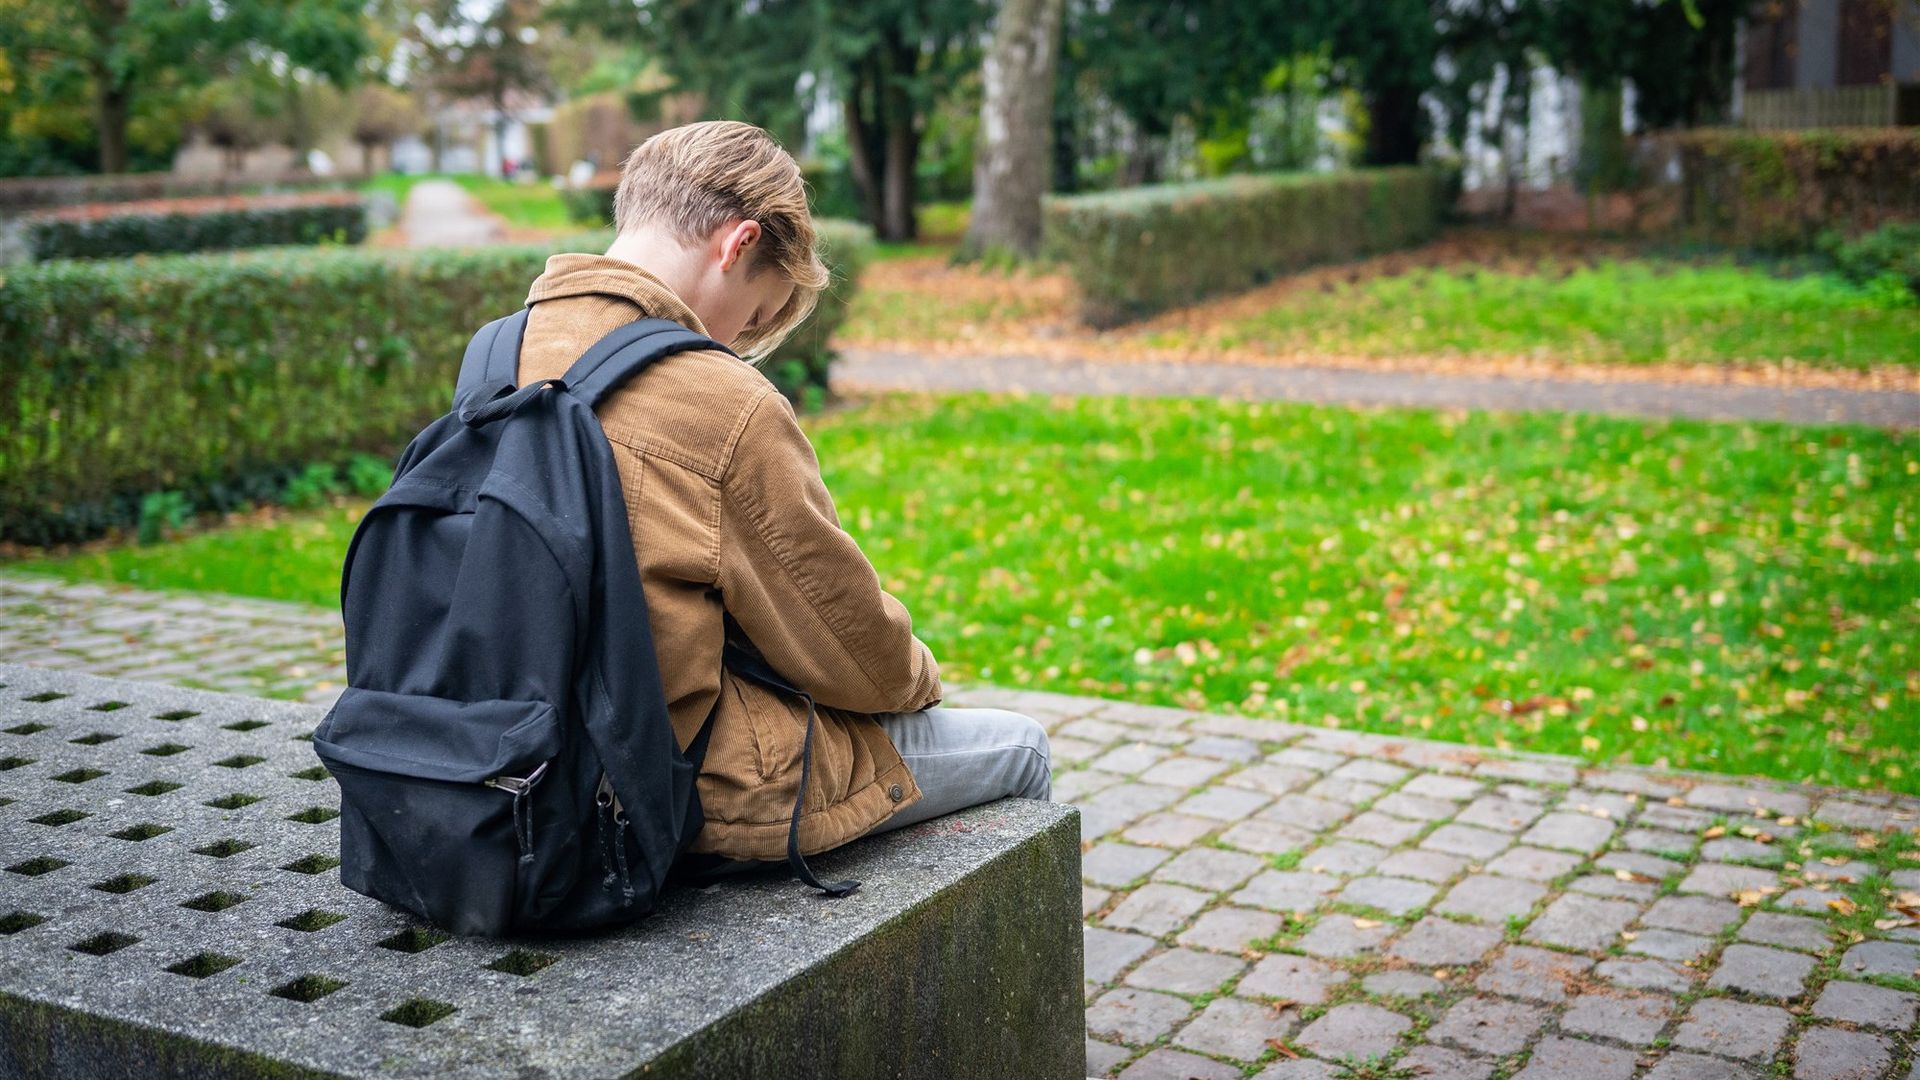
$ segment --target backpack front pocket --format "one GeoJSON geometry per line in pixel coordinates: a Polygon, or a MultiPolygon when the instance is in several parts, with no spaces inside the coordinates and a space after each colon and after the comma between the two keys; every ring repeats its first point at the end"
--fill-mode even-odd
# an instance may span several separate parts
{"type": "Polygon", "coordinates": [[[525,870],[533,861],[533,802],[549,765],[562,748],[562,730],[554,705],[545,701],[505,700],[467,701],[348,687],[314,735],[314,748],[341,786],[341,876],[346,887],[410,910],[454,933],[499,936],[511,928],[525,870]]]}

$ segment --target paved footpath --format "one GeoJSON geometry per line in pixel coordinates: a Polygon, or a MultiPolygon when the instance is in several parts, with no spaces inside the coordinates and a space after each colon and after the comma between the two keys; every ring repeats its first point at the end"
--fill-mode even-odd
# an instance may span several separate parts
{"type": "MultiPolygon", "coordinates": [[[[1799,1077],[1920,1079],[1915,1047],[1920,959],[1920,799],[1637,769],[1586,768],[1569,761],[1056,694],[979,689],[954,694],[951,703],[1013,707],[1047,723],[1058,768],[1054,794],[1083,810],[1088,1074],[1140,1080],[1420,1077],[1426,1080],[1799,1077]]],[[[338,622],[329,612],[259,601],[170,596],[0,573],[0,649],[21,662],[325,701],[339,690],[338,622]]]]}
{"type": "Polygon", "coordinates": [[[437,179],[422,181],[412,186],[405,205],[401,225],[410,247],[472,246],[498,242],[502,237],[503,231],[500,219],[484,212],[467,192],[452,180],[437,179]]]}
{"type": "Polygon", "coordinates": [[[1564,378],[1485,376],[1221,363],[1105,362],[1024,356],[937,356],[847,348],[833,370],[834,386],[839,390],[990,391],[1150,396],[1202,396],[1351,405],[1523,411],[1566,411],[1721,420],[1773,420],[1804,424],[1844,423],[1889,428],[1920,428],[1920,393],[1739,385],[1673,384],[1639,381],[1594,382],[1564,378]]]}

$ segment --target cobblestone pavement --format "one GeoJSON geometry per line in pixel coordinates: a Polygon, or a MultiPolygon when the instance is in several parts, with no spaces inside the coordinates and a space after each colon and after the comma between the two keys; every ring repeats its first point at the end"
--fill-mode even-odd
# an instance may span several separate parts
{"type": "Polygon", "coordinates": [[[87,673],[278,698],[330,703],[346,682],[341,623],[337,612],[298,604],[204,594],[151,592],[110,585],[69,583],[45,576],[0,573],[0,654],[13,662],[83,671],[87,673]]]}
{"type": "Polygon", "coordinates": [[[834,386],[842,391],[907,390],[946,392],[974,390],[1145,396],[1207,396],[1356,405],[1531,411],[1572,411],[1641,416],[1671,416],[1718,420],[1777,420],[1803,424],[1848,423],[1899,429],[1920,427],[1920,393],[1738,385],[1670,384],[1640,381],[1595,382],[1563,378],[1528,378],[1215,363],[1101,362],[1020,356],[937,356],[847,348],[833,370],[834,386]]]}
{"type": "MultiPolygon", "coordinates": [[[[1561,758],[1504,756],[1471,748],[1056,694],[980,689],[954,693],[951,704],[1010,707],[1041,719],[1052,733],[1057,797],[1082,809],[1088,1074],[1127,1078],[1553,1078],[1920,1077],[1914,1045],[1920,966],[1920,800],[1705,775],[1585,767],[1561,758]]],[[[259,601],[162,595],[0,573],[0,649],[19,662],[326,701],[340,682],[338,620],[325,611],[259,601]]]]}

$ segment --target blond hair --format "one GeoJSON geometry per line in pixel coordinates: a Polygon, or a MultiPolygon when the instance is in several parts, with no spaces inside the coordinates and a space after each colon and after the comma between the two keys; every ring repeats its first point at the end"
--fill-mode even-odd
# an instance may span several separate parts
{"type": "Polygon", "coordinates": [[[668,129],[647,139],[627,156],[615,195],[614,220],[621,233],[652,223],[662,224],[684,244],[700,244],[730,220],[749,219],[758,223],[762,232],[758,254],[749,262],[749,275],[776,268],[793,284],[793,295],[773,318],[743,334],[733,347],[756,363],[764,360],[813,310],[819,292],[827,286],[830,274],[819,256],[804,181],[796,162],[769,133],[754,125],[733,121],[705,121],[668,129]]]}

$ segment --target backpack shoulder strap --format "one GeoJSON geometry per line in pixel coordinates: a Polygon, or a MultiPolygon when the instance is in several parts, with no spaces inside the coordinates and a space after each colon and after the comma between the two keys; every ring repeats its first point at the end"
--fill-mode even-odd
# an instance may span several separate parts
{"type": "Polygon", "coordinates": [[[610,393],[654,361],[678,352],[694,350],[717,350],[733,355],[726,347],[671,320],[648,318],[624,324],[607,334],[577,360],[561,379],[568,388],[592,408],[610,393]]]}
{"type": "Polygon", "coordinates": [[[516,381],[518,360],[530,308],[524,307],[512,314],[488,323],[475,334],[466,349],[457,380],[454,397],[455,407],[466,394],[483,385],[505,383],[510,386],[516,381]]]}

